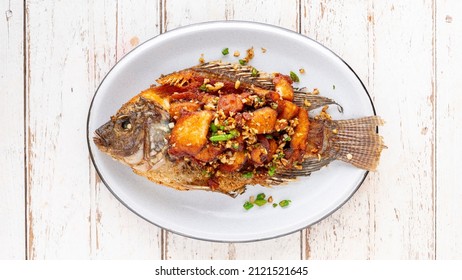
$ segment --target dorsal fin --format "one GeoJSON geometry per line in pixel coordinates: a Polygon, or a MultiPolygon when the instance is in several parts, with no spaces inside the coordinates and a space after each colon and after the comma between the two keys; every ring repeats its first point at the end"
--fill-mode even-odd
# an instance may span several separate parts
{"type": "Polygon", "coordinates": [[[294,90],[294,97],[293,102],[298,106],[307,109],[308,111],[316,109],[322,107],[326,105],[337,105],[338,111],[343,114],[343,107],[334,100],[329,98],[318,95],[315,95],[309,92],[308,92],[301,90],[294,90]]]}
{"type": "Polygon", "coordinates": [[[239,80],[241,83],[252,84],[259,87],[272,90],[274,86],[272,82],[273,75],[263,72],[258,72],[258,75],[252,75],[252,71],[255,67],[248,65],[242,65],[235,63],[226,63],[219,61],[212,61],[205,63],[201,64],[192,68],[194,71],[201,72],[209,73],[235,81],[235,80],[239,80]]]}

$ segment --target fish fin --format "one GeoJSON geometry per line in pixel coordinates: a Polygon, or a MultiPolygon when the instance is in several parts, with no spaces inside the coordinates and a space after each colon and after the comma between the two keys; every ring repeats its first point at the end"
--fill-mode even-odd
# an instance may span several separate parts
{"type": "Polygon", "coordinates": [[[302,168],[300,169],[282,170],[278,172],[272,177],[267,180],[273,184],[281,184],[289,182],[294,180],[298,177],[306,176],[310,176],[313,172],[318,171],[323,167],[327,165],[335,159],[328,157],[324,158],[311,157],[304,160],[302,164],[302,168]]]}
{"type": "Polygon", "coordinates": [[[236,190],[225,193],[223,193],[233,198],[237,198],[236,197],[243,194],[246,190],[246,186],[243,187],[238,189],[236,189],[236,190]]]}
{"type": "Polygon", "coordinates": [[[242,65],[235,63],[227,63],[220,61],[210,61],[212,62],[207,62],[194,67],[192,69],[198,72],[203,72],[225,77],[231,80],[238,80],[242,83],[252,84],[265,89],[274,89],[274,86],[272,82],[272,75],[264,72],[260,72],[256,75],[251,73],[255,67],[248,65],[242,65]]]}
{"type": "Polygon", "coordinates": [[[343,107],[334,100],[326,97],[321,96],[308,93],[301,90],[294,90],[294,97],[293,102],[300,107],[305,108],[308,110],[313,110],[317,108],[332,104],[337,105],[338,111],[343,114],[343,107]]]}
{"type": "Polygon", "coordinates": [[[327,130],[325,131],[328,143],[326,152],[333,158],[352,164],[357,167],[371,171],[375,171],[379,162],[381,152],[384,148],[388,148],[384,145],[383,138],[377,132],[377,127],[383,125],[384,121],[379,117],[373,116],[356,119],[332,121],[325,121],[327,130]]]}
{"type": "Polygon", "coordinates": [[[192,74],[190,71],[184,70],[183,71],[175,72],[168,75],[162,76],[156,80],[157,83],[161,85],[165,85],[174,86],[180,88],[184,88],[188,86],[192,81],[192,74]]]}

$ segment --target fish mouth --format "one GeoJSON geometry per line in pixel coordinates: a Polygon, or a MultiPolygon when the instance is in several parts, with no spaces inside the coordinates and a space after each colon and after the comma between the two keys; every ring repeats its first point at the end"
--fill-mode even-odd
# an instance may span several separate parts
{"type": "Polygon", "coordinates": [[[107,150],[108,143],[99,133],[97,129],[95,132],[94,138],[93,136],[93,141],[97,147],[103,150],[107,150]]]}

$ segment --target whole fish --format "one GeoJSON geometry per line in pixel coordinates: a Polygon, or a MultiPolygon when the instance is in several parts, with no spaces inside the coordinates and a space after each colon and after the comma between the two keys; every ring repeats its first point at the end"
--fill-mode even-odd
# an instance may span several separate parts
{"type": "Polygon", "coordinates": [[[180,190],[203,190],[216,191],[235,196],[244,192],[247,185],[259,184],[265,186],[278,185],[295,179],[300,176],[307,176],[336,160],[344,161],[366,170],[376,170],[381,152],[385,147],[381,136],[376,132],[376,128],[384,123],[379,117],[373,116],[348,120],[333,120],[327,112],[328,105],[334,105],[342,112],[342,107],[333,100],[302,89],[294,89],[290,77],[277,73],[266,73],[249,66],[216,61],[206,63],[160,77],[154,85],[134,97],[122,106],[110,120],[95,131],[94,142],[99,149],[119,161],[131,167],[134,172],[156,183],[180,190]],[[321,112],[315,115],[311,111],[317,108],[322,108],[321,112]]]}

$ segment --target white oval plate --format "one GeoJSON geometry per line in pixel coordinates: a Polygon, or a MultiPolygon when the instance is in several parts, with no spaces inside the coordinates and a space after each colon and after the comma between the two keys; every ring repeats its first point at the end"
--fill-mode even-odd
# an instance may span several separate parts
{"type": "Polygon", "coordinates": [[[289,234],[311,225],[330,215],[345,203],[361,185],[367,175],[365,171],[337,161],[310,176],[284,186],[269,188],[250,186],[244,194],[234,199],[222,194],[202,191],[179,191],[155,184],[133,173],[130,168],[115,161],[98,150],[92,140],[94,130],[107,121],[127,101],[142,90],[148,88],[161,75],[196,65],[201,54],[209,61],[219,59],[236,62],[233,52],[239,49],[242,58],[250,46],[255,47],[255,57],[250,64],[263,71],[287,73],[304,68],[308,74],[300,75],[300,86],[317,87],[323,95],[334,99],[344,107],[344,113],[340,114],[332,107],[329,111],[335,119],[357,118],[376,114],[372,102],[363,84],[350,67],[334,53],[320,44],[295,32],[259,23],[230,21],[202,23],[176,29],[156,37],[142,44],[128,54],[115,65],[101,83],[90,106],[87,127],[87,138],[92,159],[98,173],[107,187],[124,205],[146,220],[165,229],[185,236],[209,241],[240,242],[263,240],[289,234]],[[293,204],[284,209],[267,205],[246,211],[242,205],[249,197],[261,192],[273,196],[274,200],[291,199],[293,204]],[[230,55],[223,57],[220,50],[229,47],[230,55]],[[261,47],[267,48],[267,53],[261,53],[261,47]]]}

